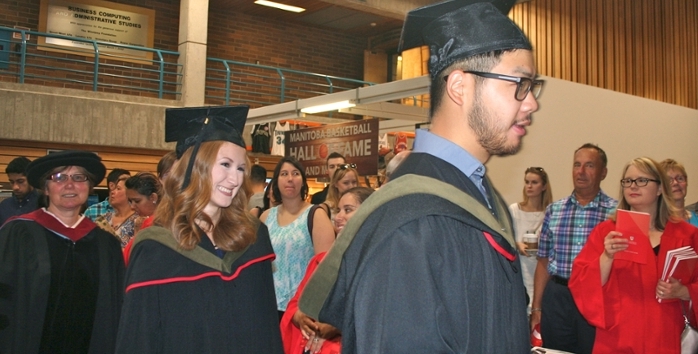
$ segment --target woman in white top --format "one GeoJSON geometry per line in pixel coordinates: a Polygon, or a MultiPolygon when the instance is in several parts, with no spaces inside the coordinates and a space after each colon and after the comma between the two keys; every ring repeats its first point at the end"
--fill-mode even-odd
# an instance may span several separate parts
{"type": "Polygon", "coordinates": [[[537,259],[534,250],[530,250],[523,241],[523,234],[534,234],[539,235],[545,212],[546,207],[552,203],[552,191],[547,174],[543,168],[539,167],[529,167],[525,172],[523,194],[523,201],[518,203],[511,204],[509,207],[512,217],[516,234],[517,247],[521,256],[521,260],[522,274],[529,298],[532,299],[533,295],[533,282],[537,259]]]}
{"type": "Polygon", "coordinates": [[[279,315],[283,315],[289,301],[294,294],[305,273],[305,268],[312,257],[317,254],[328,250],[334,241],[335,236],[333,227],[326,213],[318,208],[312,210],[314,215],[309,215],[312,205],[305,200],[309,189],[303,166],[293,157],[288,156],[281,159],[275,168],[272,187],[274,199],[282,203],[263,212],[259,219],[268,227],[271,241],[276,257],[273,263],[273,275],[279,315]],[[308,219],[312,217],[312,230],[310,230],[308,219]]]}

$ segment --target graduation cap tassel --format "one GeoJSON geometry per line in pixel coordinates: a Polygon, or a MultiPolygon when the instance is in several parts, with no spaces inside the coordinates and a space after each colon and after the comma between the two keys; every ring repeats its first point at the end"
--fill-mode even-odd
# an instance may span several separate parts
{"type": "MultiPolygon", "coordinates": [[[[191,175],[193,168],[194,162],[201,144],[201,138],[202,134],[198,134],[196,140],[188,165],[186,170],[184,180],[180,191],[184,191],[189,184],[191,175]]],[[[204,131],[209,122],[209,118],[207,117],[202,125],[201,131],[204,131]]]]}

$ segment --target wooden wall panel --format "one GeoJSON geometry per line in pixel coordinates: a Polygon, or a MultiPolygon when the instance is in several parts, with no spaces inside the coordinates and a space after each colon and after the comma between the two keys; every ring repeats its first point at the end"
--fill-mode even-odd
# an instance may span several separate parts
{"type": "MultiPolygon", "coordinates": [[[[31,160],[46,155],[48,149],[64,150],[69,149],[78,149],[92,151],[98,154],[101,158],[108,172],[115,168],[123,168],[129,170],[132,174],[143,171],[156,173],[157,162],[168,150],[159,150],[126,148],[72,144],[64,144],[30,141],[0,139],[0,190],[4,190],[9,189],[8,179],[5,170],[9,162],[17,156],[25,156],[31,160]]],[[[98,186],[106,188],[106,179],[98,186]]]]}
{"type": "Polygon", "coordinates": [[[510,16],[528,35],[533,45],[540,74],[691,108],[698,109],[698,59],[696,55],[698,44],[698,6],[696,1],[634,0],[533,0],[514,7],[510,16]]]}

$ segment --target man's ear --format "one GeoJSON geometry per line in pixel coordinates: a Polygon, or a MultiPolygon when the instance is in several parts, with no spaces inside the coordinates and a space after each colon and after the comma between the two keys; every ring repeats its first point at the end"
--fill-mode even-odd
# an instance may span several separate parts
{"type": "Polygon", "coordinates": [[[460,70],[455,70],[449,74],[446,80],[446,85],[445,90],[449,98],[455,103],[460,106],[464,105],[469,99],[474,92],[475,85],[475,81],[472,75],[468,75],[460,70]]]}

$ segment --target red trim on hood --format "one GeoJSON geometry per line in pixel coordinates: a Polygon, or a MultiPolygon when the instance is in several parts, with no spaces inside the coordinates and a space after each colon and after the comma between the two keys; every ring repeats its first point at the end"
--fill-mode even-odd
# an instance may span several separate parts
{"type": "Polygon", "coordinates": [[[492,235],[487,232],[482,231],[487,240],[490,244],[497,252],[501,254],[510,261],[514,261],[516,257],[515,254],[512,254],[508,252],[503,248],[493,239],[492,235]]]}
{"type": "Polygon", "coordinates": [[[240,273],[244,269],[256,263],[275,259],[275,254],[269,254],[269,255],[251,260],[237,268],[236,272],[228,276],[225,275],[219,271],[212,271],[193,276],[183,277],[177,277],[153,280],[130,284],[126,289],[126,292],[141,287],[142,287],[180,282],[190,282],[205,278],[218,276],[225,281],[230,281],[235,279],[240,273]]]}

